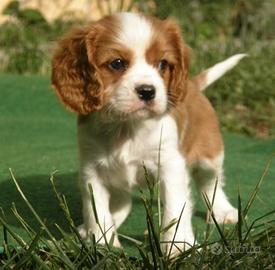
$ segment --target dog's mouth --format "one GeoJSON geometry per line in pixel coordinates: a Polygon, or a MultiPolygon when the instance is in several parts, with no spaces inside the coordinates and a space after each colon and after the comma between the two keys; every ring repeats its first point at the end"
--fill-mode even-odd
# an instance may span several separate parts
{"type": "Polygon", "coordinates": [[[130,114],[135,113],[141,111],[155,111],[155,109],[156,105],[154,101],[150,101],[146,102],[138,100],[139,101],[134,102],[128,106],[130,107],[126,109],[125,112],[126,113],[130,114]]]}
{"type": "Polygon", "coordinates": [[[139,101],[129,102],[124,104],[124,106],[116,106],[113,104],[108,104],[103,110],[103,114],[105,119],[107,119],[112,120],[110,119],[119,120],[129,120],[133,119],[139,120],[152,118],[157,117],[165,113],[167,109],[167,106],[161,106],[155,101],[151,101],[147,102],[141,101],[137,100],[139,101]]]}

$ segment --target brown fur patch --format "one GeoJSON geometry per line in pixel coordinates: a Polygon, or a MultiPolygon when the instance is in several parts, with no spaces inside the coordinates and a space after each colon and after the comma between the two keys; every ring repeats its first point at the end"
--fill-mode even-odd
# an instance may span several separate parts
{"type": "Polygon", "coordinates": [[[211,160],[217,157],[223,150],[223,141],[220,133],[219,124],[215,111],[207,99],[195,86],[192,82],[189,82],[186,96],[183,102],[179,103],[172,112],[172,116],[176,119],[178,125],[180,141],[179,143],[189,166],[200,160],[206,158],[211,160]]]}

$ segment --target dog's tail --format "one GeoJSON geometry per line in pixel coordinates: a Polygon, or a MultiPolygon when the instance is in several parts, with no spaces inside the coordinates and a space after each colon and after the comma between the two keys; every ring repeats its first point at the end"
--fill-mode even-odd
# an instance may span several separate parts
{"type": "Polygon", "coordinates": [[[245,57],[249,55],[245,54],[237,54],[233,56],[232,56],[225,60],[216,64],[213,66],[203,71],[192,79],[192,82],[198,87],[196,88],[200,90],[201,91],[205,90],[208,86],[217,80],[222,76],[228,71],[232,69],[233,67],[237,65],[240,60],[245,57]]]}

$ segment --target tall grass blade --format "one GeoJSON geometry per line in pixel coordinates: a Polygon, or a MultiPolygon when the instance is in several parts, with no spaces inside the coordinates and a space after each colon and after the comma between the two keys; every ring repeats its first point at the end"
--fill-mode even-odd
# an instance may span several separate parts
{"type": "Polygon", "coordinates": [[[267,174],[271,165],[274,154],[268,161],[266,165],[263,173],[258,182],[249,199],[247,204],[244,209],[243,214],[243,215],[245,219],[247,215],[249,210],[252,205],[259,190],[261,185],[267,174]]]}
{"type": "MultiPolygon", "coordinates": [[[[67,221],[74,236],[76,236],[77,240],[80,242],[81,246],[89,256],[89,260],[91,260],[95,265],[97,261],[96,255],[93,256],[93,253],[90,252],[90,250],[86,244],[86,243],[82,238],[80,235],[78,230],[74,223],[73,219],[72,219],[70,211],[68,206],[66,200],[65,196],[60,195],[56,188],[54,180],[55,171],[51,176],[50,179],[55,195],[57,199],[67,221]]],[[[94,254],[96,254],[96,244],[94,244],[94,252],[95,250],[94,254]]]]}
{"type": "Polygon", "coordinates": [[[248,237],[256,222],[264,218],[273,214],[275,214],[275,210],[271,210],[273,211],[270,211],[264,215],[260,217],[255,219],[251,224],[249,228],[246,233],[245,237],[244,237],[243,241],[246,241],[248,237]]]}
{"type": "Polygon", "coordinates": [[[186,204],[185,202],[184,205],[182,209],[178,220],[176,224],[175,232],[171,243],[168,255],[168,258],[170,258],[173,246],[175,242],[176,235],[178,230],[178,226],[179,227],[183,212],[185,208],[186,204]]]}
{"type": "Polygon", "coordinates": [[[142,242],[131,237],[127,236],[123,234],[118,234],[119,237],[120,235],[120,237],[125,239],[133,243],[138,246],[142,246],[143,243],[142,242]]]}
{"type": "Polygon", "coordinates": [[[160,188],[161,182],[160,176],[161,164],[161,149],[163,133],[163,126],[161,126],[160,139],[158,149],[158,158],[157,162],[158,166],[157,171],[157,179],[156,177],[157,183],[156,182],[157,188],[157,197],[158,215],[158,224],[160,228],[162,223],[161,218],[161,201],[160,194],[161,186],[160,188]]]}
{"type": "Polygon", "coordinates": [[[239,243],[242,243],[242,226],[243,222],[242,215],[242,206],[241,201],[240,190],[240,186],[238,186],[238,220],[237,225],[238,233],[238,237],[239,243]]]}
{"type": "Polygon", "coordinates": [[[212,206],[206,194],[204,193],[203,192],[203,197],[207,206],[209,211],[211,211],[210,213],[215,225],[222,240],[226,247],[230,246],[229,245],[228,242],[219,225],[214,215],[212,210],[212,206]]]}
{"type": "MultiPolygon", "coordinates": [[[[27,246],[25,242],[20,236],[13,232],[12,228],[6,223],[4,219],[0,216],[0,224],[2,224],[2,225],[5,229],[19,245],[23,248],[27,246]]],[[[7,242],[4,244],[8,245],[8,242],[7,242]]]]}
{"type": "Polygon", "coordinates": [[[150,248],[152,256],[154,267],[154,269],[158,269],[157,257],[158,257],[155,251],[155,246],[154,242],[155,244],[154,237],[152,231],[152,226],[150,222],[150,220],[148,216],[148,214],[146,218],[146,219],[148,231],[149,241],[150,248]]]}
{"type": "Polygon", "coordinates": [[[22,226],[29,236],[31,238],[35,235],[35,231],[31,227],[18,212],[16,207],[15,203],[12,203],[12,207],[11,209],[13,213],[22,226]]]}
{"type": "Polygon", "coordinates": [[[157,231],[156,231],[152,215],[148,206],[148,204],[145,200],[144,203],[144,204],[146,211],[148,231],[149,233],[150,231],[153,242],[157,250],[157,253],[159,257],[163,257],[163,256],[160,245],[160,239],[159,239],[157,231]]]}
{"type": "Polygon", "coordinates": [[[16,267],[13,269],[19,269],[17,270],[24,269],[23,267],[26,262],[31,259],[34,259],[39,262],[40,266],[44,265],[43,268],[44,269],[51,269],[34,253],[33,255],[33,251],[38,248],[38,243],[44,231],[45,230],[41,229],[40,230],[36,235],[29,246],[29,247],[24,254],[24,256],[20,259],[18,263],[16,263],[16,267]]]}
{"type": "Polygon", "coordinates": [[[113,228],[107,228],[107,230],[103,230],[103,229],[99,221],[97,212],[95,200],[92,186],[90,183],[89,185],[88,185],[91,198],[91,201],[93,210],[96,223],[98,225],[101,232],[103,238],[108,249],[109,250],[110,250],[110,246],[108,241],[106,235],[107,232],[113,228]]]}
{"type": "Polygon", "coordinates": [[[65,265],[66,265],[70,268],[68,269],[74,269],[74,267],[71,262],[70,260],[62,249],[58,244],[56,240],[45,224],[39,216],[33,207],[24,194],[16,180],[13,173],[11,169],[10,168],[10,173],[13,181],[19,193],[30,210],[36,219],[37,220],[48,235],[50,238],[53,244],[56,248],[60,254],[63,261],[65,265]]]}

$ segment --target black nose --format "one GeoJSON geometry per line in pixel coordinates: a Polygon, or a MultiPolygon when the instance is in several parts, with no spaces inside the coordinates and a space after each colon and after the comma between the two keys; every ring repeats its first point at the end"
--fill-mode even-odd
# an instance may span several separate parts
{"type": "Polygon", "coordinates": [[[144,85],[140,85],[135,88],[136,91],[140,100],[147,101],[149,101],[155,98],[156,90],[154,86],[153,85],[149,85],[143,84],[144,85]]]}

